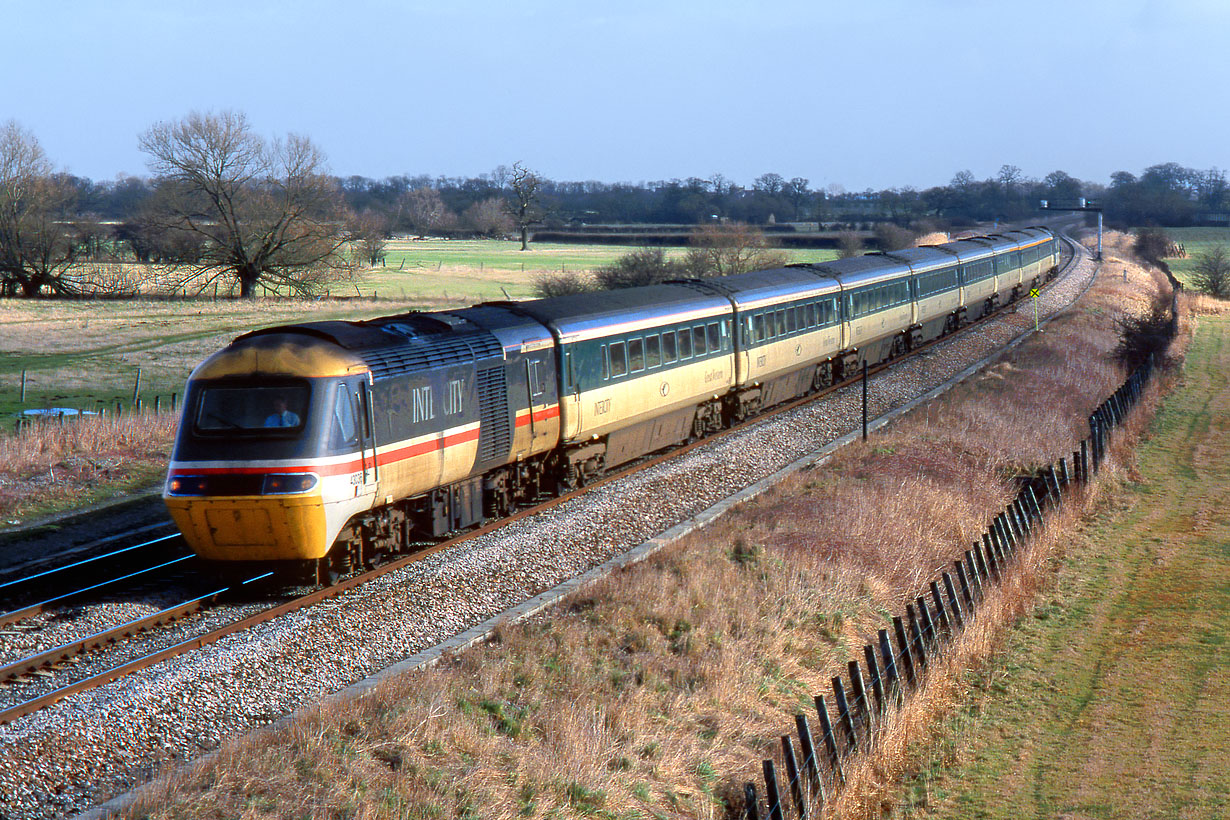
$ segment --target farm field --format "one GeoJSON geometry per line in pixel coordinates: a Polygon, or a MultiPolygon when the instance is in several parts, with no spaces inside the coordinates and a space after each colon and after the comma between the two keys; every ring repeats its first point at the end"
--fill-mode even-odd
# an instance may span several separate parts
{"type": "Polygon", "coordinates": [[[1054,818],[1225,817],[1230,809],[1230,600],[1230,462],[1230,394],[1226,390],[1230,361],[1230,320],[1204,318],[1188,351],[1182,388],[1167,398],[1138,457],[1139,475],[1116,491],[1104,513],[1074,541],[1053,590],[1017,631],[998,668],[978,680],[976,704],[955,722],[956,741],[944,751],[957,765],[948,769],[942,759],[912,783],[912,805],[900,817],[1054,818]]]}
{"type": "Polygon", "coordinates": [[[1219,244],[1226,245],[1230,250],[1230,228],[1167,228],[1166,232],[1174,242],[1183,245],[1187,253],[1187,258],[1169,258],[1167,262],[1175,276],[1187,287],[1191,274],[1194,270],[1196,256],[1219,244]]]}
{"type": "MultiPolygon", "coordinates": [[[[609,264],[635,248],[629,246],[531,243],[527,251],[521,251],[519,241],[489,240],[400,239],[389,242],[384,266],[367,271],[355,285],[357,293],[415,299],[463,299],[470,303],[508,298],[504,292],[515,299],[532,298],[535,277],[547,273],[590,271],[609,264]]],[[[837,251],[825,249],[787,250],[793,262],[816,262],[836,259],[837,251]]],[[[667,257],[682,258],[686,248],[666,248],[667,257]]]]}

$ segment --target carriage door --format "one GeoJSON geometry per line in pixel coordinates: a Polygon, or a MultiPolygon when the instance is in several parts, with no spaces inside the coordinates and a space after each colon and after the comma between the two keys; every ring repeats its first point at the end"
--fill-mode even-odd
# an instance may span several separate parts
{"type": "Polygon", "coordinates": [[[375,416],[370,385],[368,381],[362,381],[354,395],[357,414],[359,418],[357,427],[360,445],[362,478],[358,495],[372,495],[376,493],[379,476],[374,429],[375,416]]]}
{"type": "Polygon", "coordinates": [[[531,447],[536,450],[544,440],[549,439],[557,422],[549,419],[546,409],[558,401],[553,370],[548,358],[549,351],[530,353],[525,359],[528,405],[530,412],[531,447]]]}

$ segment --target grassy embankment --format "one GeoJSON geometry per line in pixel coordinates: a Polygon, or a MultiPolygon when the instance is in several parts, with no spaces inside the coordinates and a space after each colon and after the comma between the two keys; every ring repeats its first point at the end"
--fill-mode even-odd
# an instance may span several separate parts
{"type": "Polygon", "coordinates": [[[1220,818],[1230,811],[1230,497],[1230,319],[1202,318],[1186,358],[1180,389],[1168,397],[1126,479],[1108,495],[1102,513],[1071,541],[1051,587],[1033,615],[1013,631],[1008,648],[963,696],[970,703],[950,725],[942,751],[911,785],[902,817],[1053,818],[1220,818]]]}
{"type": "MultiPolygon", "coordinates": [[[[1125,374],[1103,354],[1115,344],[1113,316],[1141,310],[1160,286],[1155,275],[1128,264],[1130,282],[1104,276],[1081,304],[997,365],[863,445],[847,447],[826,466],[794,477],[640,566],[606,579],[535,622],[502,629],[497,640],[438,668],[392,681],[361,701],[310,708],[288,726],[225,742],[216,758],[172,774],[127,813],[128,818],[329,816],[398,817],[712,817],[722,815],[742,781],[752,779],[780,735],[876,630],[979,533],[1012,492],[1014,474],[1070,451],[1087,432],[1084,419],[1125,374]]],[[[848,817],[874,815],[915,752],[898,731],[842,801],[848,817]]],[[[932,725],[953,704],[950,697],[932,697],[910,712],[919,727],[932,725]]],[[[970,665],[988,653],[994,642],[984,641],[962,657],[970,665]]],[[[965,670],[958,666],[934,693],[950,692],[965,670]]],[[[1026,588],[1001,612],[1007,618],[1027,603],[1026,588]]],[[[1063,534],[1053,527],[1041,541],[1055,549],[1063,534]]]]}
{"type": "MultiPolygon", "coordinates": [[[[137,368],[141,367],[142,395],[149,406],[153,396],[181,392],[191,368],[239,334],[258,327],[301,321],[368,318],[407,310],[465,306],[482,300],[532,297],[534,275],[550,270],[591,270],[612,261],[628,249],[615,246],[535,245],[523,253],[516,242],[481,241],[403,241],[391,243],[387,267],[364,271],[356,280],[334,290],[341,295],[372,297],[352,301],[260,299],[251,302],[198,300],[173,302],[128,300],[77,302],[0,300],[0,525],[60,509],[69,509],[156,482],[164,468],[175,423],[174,417],[93,421],[13,437],[15,414],[33,408],[113,409],[117,401],[130,406],[137,368]],[[19,403],[21,371],[28,371],[26,403],[19,403]]],[[[153,273],[140,274],[129,264],[123,265],[125,281],[157,282],[153,273]]],[[[796,262],[832,257],[833,251],[793,251],[796,262]]]]}

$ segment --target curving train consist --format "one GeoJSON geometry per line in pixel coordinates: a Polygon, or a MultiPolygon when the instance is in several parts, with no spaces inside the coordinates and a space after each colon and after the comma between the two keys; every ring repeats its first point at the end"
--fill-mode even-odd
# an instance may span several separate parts
{"type": "Polygon", "coordinates": [[[817,390],[976,320],[1056,274],[1059,242],[1047,228],[1032,228],[894,252],[717,278],[521,302],[488,303],[461,310],[397,315],[359,322],[330,321],[269,328],[245,334],[198,366],[190,377],[163,499],[188,542],[201,557],[224,562],[309,561],[317,579],[431,538],[502,516],[542,495],[582,485],[608,468],[721,428],[775,404],[817,390]]]}

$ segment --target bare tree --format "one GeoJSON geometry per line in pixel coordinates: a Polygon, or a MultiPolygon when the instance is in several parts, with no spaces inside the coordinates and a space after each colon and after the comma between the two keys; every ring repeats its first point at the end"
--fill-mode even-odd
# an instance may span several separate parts
{"type": "Polygon", "coordinates": [[[786,195],[791,203],[794,213],[794,218],[797,222],[801,217],[803,205],[805,204],[811,193],[809,189],[809,179],[800,177],[794,177],[788,183],[786,189],[786,195]]]}
{"type": "Polygon", "coordinates": [[[839,233],[837,237],[839,256],[841,258],[850,258],[862,254],[864,247],[862,237],[857,231],[847,230],[839,233]]]}
{"type": "Polygon", "coordinates": [[[38,296],[45,288],[55,294],[61,295],[75,292],[75,285],[68,273],[85,247],[71,216],[76,190],[64,176],[55,174],[37,139],[16,122],[11,120],[0,127],[0,295],[38,296]]]}
{"type": "Polygon", "coordinates": [[[465,210],[462,216],[462,221],[465,226],[479,235],[491,237],[503,237],[512,231],[514,226],[505,206],[504,201],[497,197],[491,197],[475,203],[465,210]]]}
{"type": "Polygon", "coordinates": [[[689,241],[691,246],[684,259],[684,267],[691,276],[700,277],[732,275],[749,271],[781,267],[789,263],[789,256],[782,250],[769,248],[761,232],[744,224],[735,223],[727,225],[709,225],[700,227],[691,234],[689,241]]]}
{"type": "Polygon", "coordinates": [[[1191,276],[1192,284],[1198,289],[1218,298],[1230,298],[1230,254],[1225,245],[1219,244],[1195,256],[1194,269],[1191,276]]]}
{"type": "Polygon", "coordinates": [[[384,214],[370,210],[366,210],[351,219],[348,228],[350,241],[356,245],[361,258],[373,267],[384,259],[388,241],[389,219],[384,214]]]}
{"type": "Polygon", "coordinates": [[[786,180],[779,174],[771,172],[757,177],[754,181],[753,186],[755,190],[759,191],[771,196],[775,196],[783,192],[786,187],[786,180]]]}
{"type": "Polygon", "coordinates": [[[521,250],[528,250],[528,227],[541,221],[542,213],[539,201],[539,192],[544,180],[520,162],[515,162],[509,173],[508,182],[514,198],[509,202],[509,213],[518,229],[521,243],[521,250]]]}
{"type": "Polygon", "coordinates": [[[1156,227],[1145,227],[1138,229],[1133,248],[1138,257],[1147,263],[1156,265],[1162,258],[1169,255],[1173,244],[1169,236],[1163,229],[1156,227]]]}
{"type": "Polygon", "coordinates": [[[651,285],[687,275],[687,269],[679,262],[668,258],[664,250],[659,247],[646,247],[625,254],[610,265],[598,268],[593,275],[602,289],[615,289],[651,285]]]}
{"type": "Polygon", "coordinates": [[[587,277],[580,273],[571,271],[561,271],[559,272],[544,272],[535,276],[533,281],[535,293],[540,297],[545,298],[589,292],[594,289],[593,282],[587,277]]]}
{"type": "Polygon", "coordinates": [[[399,200],[399,210],[419,238],[453,228],[457,223],[457,217],[447,206],[437,190],[429,187],[421,187],[405,193],[399,200]]]}
{"type": "Polygon", "coordinates": [[[876,225],[875,232],[876,243],[879,250],[887,252],[912,247],[915,239],[914,233],[908,229],[889,222],[881,222],[876,225]]]}
{"type": "Polygon", "coordinates": [[[140,148],[150,156],[149,167],[160,179],[150,214],[161,230],[170,235],[203,237],[202,258],[194,265],[193,276],[206,282],[232,275],[239,283],[241,297],[254,297],[257,285],[281,286],[301,295],[316,292],[337,275],[340,249],[345,240],[342,202],[335,183],[325,172],[325,156],[308,138],[294,135],[270,142],[253,133],[244,114],[229,111],[216,114],[193,112],[182,120],[158,123],[140,136],[140,148]]]}

